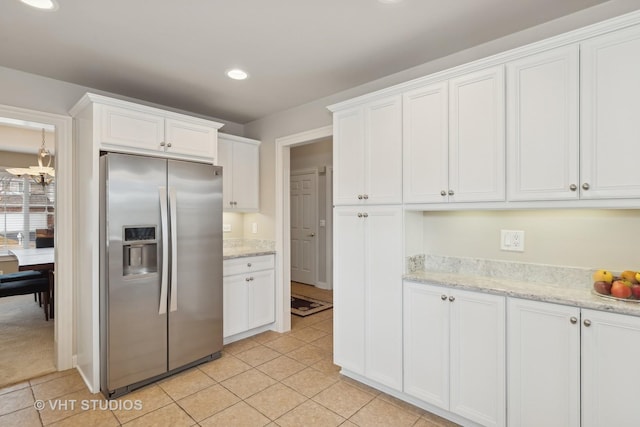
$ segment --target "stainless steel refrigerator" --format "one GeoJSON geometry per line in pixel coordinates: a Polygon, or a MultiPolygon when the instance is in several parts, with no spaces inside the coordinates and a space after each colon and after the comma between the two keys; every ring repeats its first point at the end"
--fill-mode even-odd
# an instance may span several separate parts
{"type": "Polygon", "coordinates": [[[100,158],[100,248],[100,324],[101,390],[106,397],[113,398],[171,374],[219,356],[223,346],[222,325],[222,168],[208,164],[115,153],[103,153],[100,158]]]}

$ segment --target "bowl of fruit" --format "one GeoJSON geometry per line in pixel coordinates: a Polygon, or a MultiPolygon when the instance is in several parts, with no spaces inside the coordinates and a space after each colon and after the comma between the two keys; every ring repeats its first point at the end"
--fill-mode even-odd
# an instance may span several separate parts
{"type": "Polygon", "coordinates": [[[593,275],[593,292],[597,295],[602,297],[620,300],[640,302],[640,272],[628,270],[623,271],[620,275],[614,275],[614,273],[608,270],[597,270],[593,275]]]}

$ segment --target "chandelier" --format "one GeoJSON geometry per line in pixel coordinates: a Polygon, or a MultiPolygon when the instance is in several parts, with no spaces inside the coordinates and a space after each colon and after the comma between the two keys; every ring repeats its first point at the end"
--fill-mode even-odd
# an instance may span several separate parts
{"type": "Polygon", "coordinates": [[[37,155],[38,166],[30,166],[27,168],[9,168],[5,170],[13,175],[20,177],[25,176],[29,177],[34,182],[41,185],[43,188],[52,182],[55,176],[55,172],[54,168],[50,166],[52,158],[50,151],[45,148],[45,130],[43,127],[42,132],[42,143],[37,155]]]}

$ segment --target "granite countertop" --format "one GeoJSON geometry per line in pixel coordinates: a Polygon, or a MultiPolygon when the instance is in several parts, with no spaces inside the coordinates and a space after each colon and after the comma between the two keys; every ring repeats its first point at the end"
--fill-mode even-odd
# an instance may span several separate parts
{"type": "Polygon", "coordinates": [[[275,254],[275,250],[266,248],[246,247],[234,247],[230,248],[223,248],[223,260],[245,257],[268,255],[275,254]]]}
{"type": "Polygon", "coordinates": [[[426,271],[422,271],[409,274],[403,276],[404,280],[445,286],[453,288],[533,300],[567,305],[590,309],[640,316],[640,302],[614,300],[594,295],[588,287],[581,288],[577,287],[535,283],[499,278],[426,271]]]}
{"type": "Polygon", "coordinates": [[[492,294],[572,306],[603,311],[640,316],[640,301],[621,301],[596,295],[592,291],[592,270],[588,269],[485,260],[444,257],[427,255],[426,262],[424,256],[418,256],[418,264],[410,264],[409,273],[403,276],[404,280],[492,294]]]}

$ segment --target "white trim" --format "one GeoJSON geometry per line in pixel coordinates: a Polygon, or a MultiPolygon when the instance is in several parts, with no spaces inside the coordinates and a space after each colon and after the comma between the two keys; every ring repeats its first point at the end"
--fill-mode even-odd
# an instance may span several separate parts
{"type": "Polygon", "coordinates": [[[333,135],[333,125],[319,128],[275,139],[276,214],[275,218],[276,226],[276,263],[275,267],[276,281],[276,314],[275,331],[284,332],[291,330],[290,315],[290,242],[290,229],[289,198],[284,196],[290,192],[289,180],[290,170],[290,147],[294,145],[309,143],[329,137],[333,135]]]}
{"type": "Polygon", "coordinates": [[[55,125],[55,165],[56,173],[55,244],[55,316],[54,320],[55,360],[56,366],[59,371],[69,369],[74,366],[73,346],[73,336],[74,308],[73,301],[75,277],[73,253],[73,202],[72,179],[73,175],[72,124],[72,117],[3,105],[0,105],[0,116],[55,125]]]}
{"type": "Polygon", "coordinates": [[[339,111],[359,105],[365,102],[369,102],[401,93],[462,75],[498,65],[555,48],[575,43],[613,31],[640,24],[640,10],[632,12],[581,28],[493,55],[437,72],[357,97],[327,106],[331,112],[339,111]]]}

